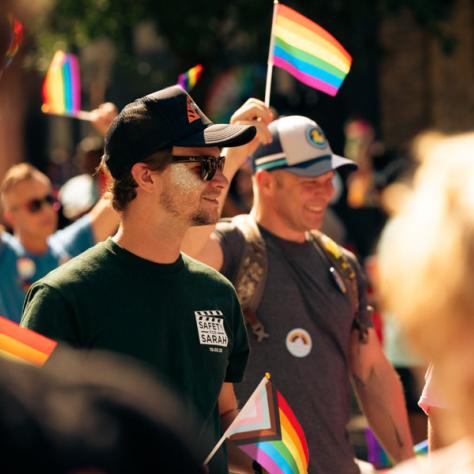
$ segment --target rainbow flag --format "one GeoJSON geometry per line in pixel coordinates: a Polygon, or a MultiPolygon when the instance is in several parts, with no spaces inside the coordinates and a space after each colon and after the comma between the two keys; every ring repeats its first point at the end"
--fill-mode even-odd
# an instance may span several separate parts
{"type": "Polygon", "coordinates": [[[416,456],[423,456],[428,455],[429,451],[428,439],[427,441],[427,439],[417,443],[414,447],[414,452],[416,456]]]}
{"type": "Polygon", "coordinates": [[[302,428],[290,407],[282,395],[272,385],[269,374],[266,374],[225,434],[230,440],[237,444],[239,448],[256,461],[271,474],[307,474],[309,457],[307,442],[302,428]]]}
{"type": "Polygon", "coordinates": [[[350,70],[352,59],[342,45],[329,33],[317,24],[287,6],[280,4],[275,4],[271,44],[269,59],[269,65],[275,65],[287,71],[297,79],[311,87],[326,93],[332,96],[336,95],[344,79],[350,70]]]}
{"type": "Polygon", "coordinates": [[[79,66],[77,58],[75,55],[57,51],[54,56],[46,75],[42,88],[43,99],[42,112],[47,113],[75,116],[81,112],[80,108],[80,87],[79,66]]]}
{"type": "Polygon", "coordinates": [[[10,28],[10,37],[8,47],[5,53],[4,65],[0,70],[0,78],[4,70],[10,65],[18,51],[22,41],[23,37],[23,26],[21,22],[17,20],[11,13],[8,17],[8,21],[10,28]]]}
{"type": "Polygon", "coordinates": [[[39,366],[44,364],[57,346],[56,342],[29,329],[24,328],[4,317],[0,315],[0,355],[16,361],[24,362],[39,366]]]}
{"type": "Polygon", "coordinates": [[[185,72],[179,75],[178,79],[177,84],[187,91],[190,91],[195,85],[199,79],[202,73],[203,69],[202,65],[199,64],[185,72]]]}

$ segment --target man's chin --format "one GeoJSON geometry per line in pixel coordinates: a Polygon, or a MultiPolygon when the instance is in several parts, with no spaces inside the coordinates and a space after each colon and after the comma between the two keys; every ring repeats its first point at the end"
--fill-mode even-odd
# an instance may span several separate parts
{"type": "Polygon", "coordinates": [[[218,213],[201,212],[196,214],[192,216],[191,221],[191,225],[194,226],[202,226],[214,224],[219,220],[219,216],[218,213]]]}

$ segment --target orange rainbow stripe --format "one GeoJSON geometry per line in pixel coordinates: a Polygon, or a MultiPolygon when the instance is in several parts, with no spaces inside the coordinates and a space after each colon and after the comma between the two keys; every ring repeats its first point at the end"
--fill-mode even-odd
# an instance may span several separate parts
{"type": "Polygon", "coordinates": [[[29,329],[24,328],[4,317],[0,315],[0,355],[16,361],[19,361],[39,366],[42,366],[49,358],[57,345],[58,343],[29,329]]]}

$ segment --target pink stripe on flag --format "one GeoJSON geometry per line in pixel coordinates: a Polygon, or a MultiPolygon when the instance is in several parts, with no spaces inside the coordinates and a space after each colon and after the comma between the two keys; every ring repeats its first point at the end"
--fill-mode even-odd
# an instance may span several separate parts
{"type": "Polygon", "coordinates": [[[71,54],[67,56],[69,56],[69,60],[71,75],[72,108],[72,112],[76,112],[80,110],[81,106],[80,101],[80,85],[79,66],[77,58],[71,54]]]}
{"type": "Polygon", "coordinates": [[[239,448],[243,451],[250,457],[255,460],[265,468],[265,469],[272,474],[285,474],[285,472],[275,463],[273,459],[266,454],[261,448],[258,448],[256,444],[250,444],[248,445],[240,445],[239,448]]]}
{"type": "Polygon", "coordinates": [[[287,71],[297,79],[302,82],[314,88],[324,92],[332,96],[336,96],[338,89],[314,77],[302,72],[286,61],[276,56],[273,56],[273,64],[287,71]]]}
{"type": "Polygon", "coordinates": [[[258,429],[259,426],[256,424],[259,424],[261,429],[265,417],[263,409],[262,396],[266,396],[266,390],[264,386],[263,389],[255,398],[254,402],[255,412],[256,410],[255,416],[247,416],[240,421],[239,426],[239,431],[243,431],[244,426],[246,430],[251,429],[258,429]]]}

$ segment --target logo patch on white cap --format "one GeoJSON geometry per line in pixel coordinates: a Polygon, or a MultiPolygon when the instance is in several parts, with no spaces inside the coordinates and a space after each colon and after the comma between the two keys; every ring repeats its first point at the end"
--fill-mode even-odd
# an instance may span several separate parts
{"type": "Polygon", "coordinates": [[[320,149],[323,149],[327,147],[327,141],[325,136],[321,128],[317,126],[313,126],[315,127],[309,127],[306,133],[306,137],[309,143],[314,146],[320,149]]]}
{"type": "Polygon", "coordinates": [[[311,351],[312,347],[312,342],[310,334],[304,329],[300,328],[296,328],[291,330],[288,334],[286,338],[286,346],[291,355],[300,358],[306,357],[311,351]]]}

